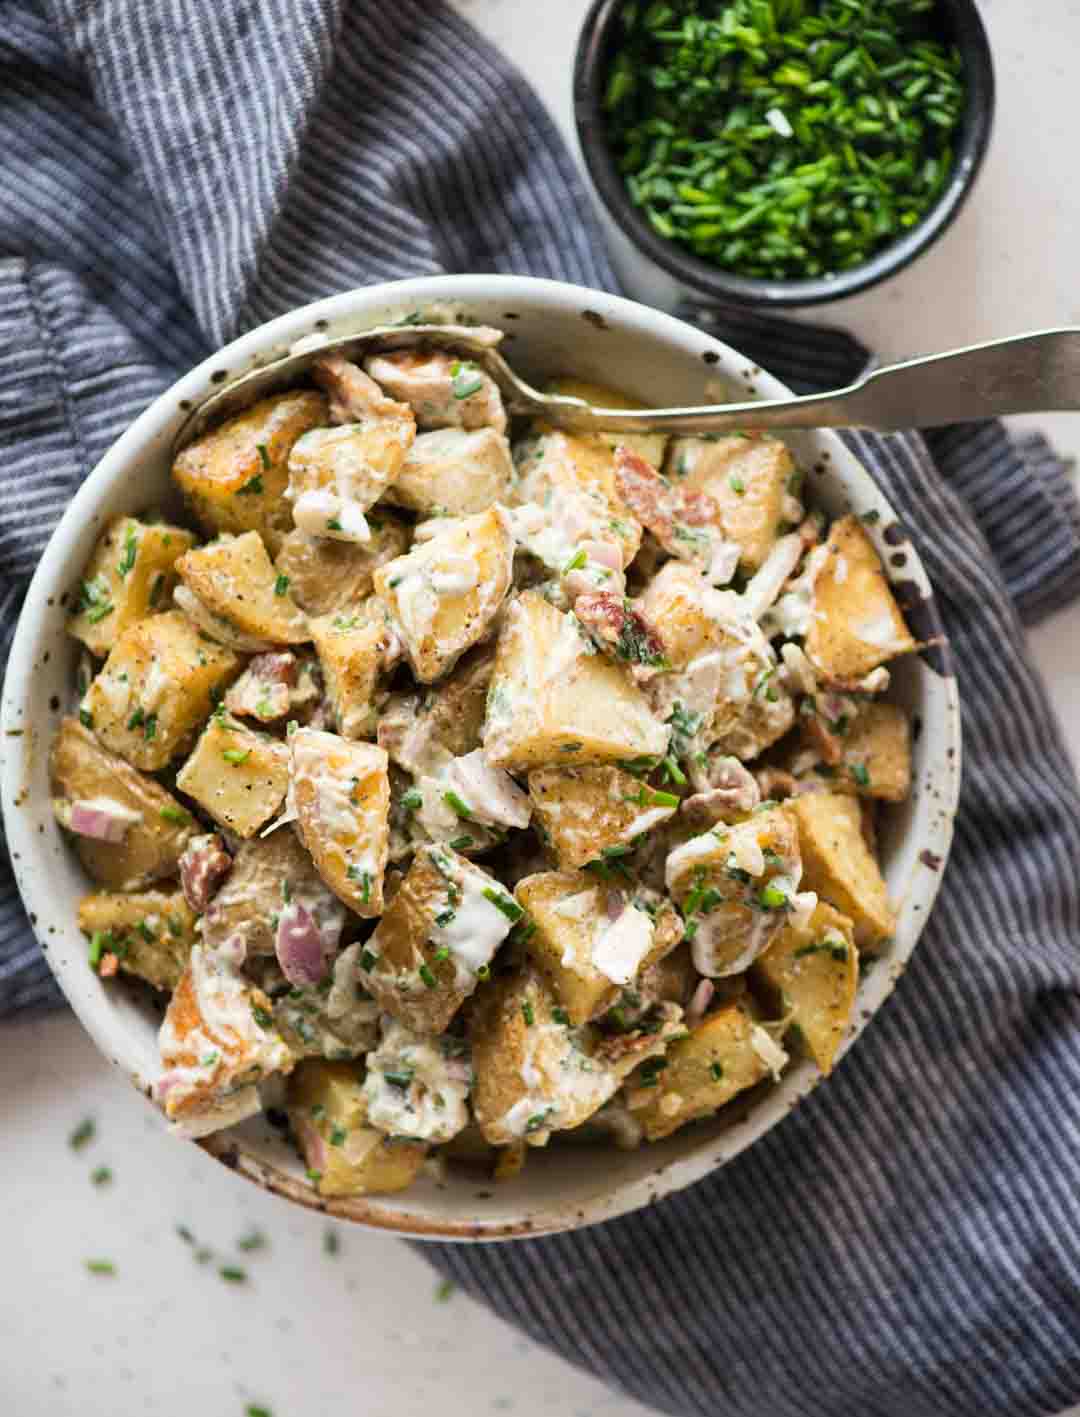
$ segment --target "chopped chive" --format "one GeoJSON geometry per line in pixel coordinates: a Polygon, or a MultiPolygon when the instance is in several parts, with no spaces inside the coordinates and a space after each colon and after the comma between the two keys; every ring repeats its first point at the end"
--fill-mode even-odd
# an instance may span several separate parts
{"type": "Polygon", "coordinates": [[[340,1147],[344,1146],[347,1135],[346,1130],[335,1124],[331,1129],[329,1140],[331,1145],[336,1147],[340,1147]]]}
{"type": "Polygon", "coordinates": [[[259,495],[263,493],[264,489],[262,478],[260,474],[256,474],[244,483],[237,491],[236,495],[259,495]]]}
{"type": "Polygon", "coordinates": [[[464,819],[472,818],[472,810],[457,793],[452,790],[448,790],[443,793],[444,800],[458,816],[464,819]]]}
{"type": "Polygon", "coordinates": [[[110,1184],[113,1178],[112,1170],[108,1166],[102,1165],[95,1168],[91,1173],[90,1177],[92,1184],[96,1187],[101,1187],[110,1184]]]}
{"type": "Polygon", "coordinates": [[[323,1251],[328,1255],[335,1256],[339,1253],[340,1247],[340,1242],[338,1234],[335,1229],[328,1228],[324,1233],[323,1238],[323,1251]]]}
{"type": "Polygon", "coordinates": [[[404,793],[400,799],[402,808],[407,812],[412,812],[423,806],[423,798],[421,793],[415,788],[411,788],[404,793]]]}
{"type": "Polygon", "coordinates": [[[265,444],[260,443],[256,446],[263,470],[269,471],[271,467],[271,461],[268,450],[265,444]]]}
{"type": "Polygon", "coordinates": [[[552,1008],[552,1019],[561,1025],[566,1026],[570,1026],[570,1017],[566,1010],[559,1006],[552,1008]]]}
{"type": "Polygon", "coordinates": [[[102,1259],[94,1259],[85,1261],[87,1270],[92,1274],[99,1276],[114,1276],[116,1273],[115,1265],[110,1261],[102,1259]]]}
{"type": "Polygon", "coordinates": [[[849,769],[852,777],[857,784],[863,787],[870,787],[871,781],[869,771],[865,763],[852,763],[849,769]]]}
{"type": "Polygon", "coordinates": [[[373,970],[378,961],[378,955],[366,947],[361,953],[359,961],[362,968],[367,972],[373,970]]]}
{"type": "Polygon", "coordinates": [[[280,574],[275,578],[274,589],[275,596],[282,597],[287,593],[290,583],[290,578],[286,575],[280,574]]]}
{"type": "Polygon", "coordinates": [[[170,803],[160,808],[159,815],[161,819],[176,825],[187,825],[190,820],[189,814],[177,806],[170,803]]]}
{"type": "Polygon", "coordinates": [[[483,890],[483,896],[499,910],[512,922],[516,922],[521,919],[524,914],[523,909],[507,896],[492,887],[488,887],[483,890]]]}
{"type": "Polygon", "coordinates": [[[531,1004],[527,1001],[522,1003],[522,1012],[525,1024],[531,1027],[535,1021],[534,1011],[531,1004]]]}
{"type": "Polygon", "coordinates": [[[247,1272],[242,1267],[226,1264],[219,1267],[219,1274],[222,1279],[231,1283],[242,1283],[247,1281],[247,1272]]]}
{"type": "Polygon", "coordinates": [[[264,1233],[254,1228],[237,1240],[237,1246],[241,1251],[249,1252],[264,1248],[267,1242],[264,1233]]]}
{"type": "Polygon", "coordinates": [[[474,838],[468,835],[463,835],[453,839],[449,842],[450,848],[459,851],[464,851],[474,845],[474,838]]]}
{"type": "Polygon", "coordinates": [[[71,1149],[78,1151],[85,1147],[94,1137],[96,1133],[96,1124],[92,1118],[85,1118],[77,1125],[69,1135],[68,1142],[71,1149]]]}
{"type": "Polygon", "coordinates": [[[230,748],[222,751],[222,758],[231,765],[238,766],[244,764],[251,755],[251,749],[240,749],[230,748]]]}
{"type": "Polygon", "coordinates": [[[580,549],[566,563],[562,569],[562,575],[565,576],[574,571],[585,567],[587,563],[587,554],[584,549],[580,549]]]}
{"type": "Polygon", "coordinates": [[[718,1062],[713,1062],[710,1066],[710,1073],[713,1081],[718,1082],[722,1080],[723,1076],[723,1066],[718,1062]]]}
{"type": "Polygon", "coordinates": [[[124,554],[117,566],[117,572],[121,579],[125,578],[135,565],[137,554],[137,538],[134,524],[129,523],[125,533],[124,554]]]}
{"type": "Polygon", "coordinates": [[[441,1303],[447,1302],[456,1291],[456,1285],[451,1279],[444,1279],[436,1286],[435,1293],[435,1301],[441,1303]]]}
{"type": "Polygon", "coordinates": [[[438,987],[438,982],[434,974],[426,963],[422,963],[419,968],[418,973],[421,980],[427,988],[434,989],[438,987]]]}
{"type": "Polygon", "coordinates": [[[92,730],[94,726],[94,719],[92,713],[84,709],[80,708],[78,715],[81,725],[87,729],[92,730]]]}
{"type": "Polygon", "coordinates": [[[254,1020],[259,1027],[265,1030],[271,1029],[274,1024],[273,1017],[269,1011],[257,1004],[252,1004],[252,1013],[254,1020]]]}

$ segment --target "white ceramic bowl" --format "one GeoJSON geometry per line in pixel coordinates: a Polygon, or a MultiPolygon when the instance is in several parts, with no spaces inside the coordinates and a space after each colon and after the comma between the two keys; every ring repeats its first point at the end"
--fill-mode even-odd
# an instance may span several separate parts
{"type": "MultiPolygon", "coordinates": [[[[159,502],[169,492],[169,443],[190,406],[226,380],[285,351],[292,342],[315,331],[346,334],[439,303],[508,332],[507,354],[527,375],[565,373],[616,384],[654,404],[707,402],[706,384],[725,377],[734,388],[776,397],[787,390],[734,351],[674,318],[617,297],[554,282],[509,276],[451,276],[424,278],[347,292],[287,314],[236,340],[157,398],[108,452],[72,501],[47,547],[29,590],[8,665],[3,710],[3,813],[16,875],[28,913],[59,983],[95,1042],[145,1094],[160,1070],[155,1035],[161,1013],[117,984],[104,984],[87,966],[85,941],[76,926],[76,906],[88,883],[55,824],[50,808],[47,755],[58,718],[72,704],[75,649],[63,630],[70,593],[105,522],[159,502]]],[[[402,1195],[325,1202],[306,1184],[301,1163],[276,1129],[263,1117],[200,1142],[225,1164],[290,1200],[367,1224],[418,1236],[459,1239],[534,1235],[611,1218],[686,1186],[733,1157],[778,1122],[820,1079],[810,1062],[799,1062],[778,1085],[761,1088],[717,1118],[630,1153],[608,1147],[556,1146],[532,1154],[520,1178],[495,1186],[453,1167],[442,1182],[427,1178],[402,1195]]],[[[883,834],[885,871],[900,918],[894,943],[862,983],[850,1047],[892,989],[917,941],[937,887],[949,846],[959,781],[960,729],[955,679],[947,671],[947,653],[933,665],[915,656],[896,665],[894,692],[921,724],[914,747],[914,789],[909,803],[888,812],[883,834]]],[[[869,476],[835,435],[819,432],[789,437],[798,464],[809,471],[813,498],[832,513],[878,511],[872,531],[908,607],[918,600],[917,633],[939,630],[929,584],[913,547],[899,539],[894,516],[869,476]]]]}

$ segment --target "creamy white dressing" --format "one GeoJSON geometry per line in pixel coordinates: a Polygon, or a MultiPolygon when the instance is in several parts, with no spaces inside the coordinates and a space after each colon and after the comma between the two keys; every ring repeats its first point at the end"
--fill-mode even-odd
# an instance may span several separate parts
{"type": "Polygon", "coordinates": [[[779,1081],[781,1073],[789,1061],[789,1054],[772,1036],[765,1028],[758,1024],[754,1024],[751,1031],[750,1042],[751,1047],[763,1064],[769,1069],[774,1081],[779,1081]]]}
{"type": "Polygon", "coordinates": [[[677,880],[691,867],[717,855],[720,846],[724,839],[724,835],[711,830],[700,835],[693,837],[672,850],[666,858],[665,879],[668,890],[672,890],[677,880]]]}
{"type": "Polygon", "coordinates": [[[895,621],[890,609],[885,609],[872,618],[853,625],[852,633],[863,642],[882,649],[903,649],[905,644],[898,638],[895,621]]]}
{"type": "Polygon", "coordinates": [[[387,1134],[414,1137],[437,1143],[449,1141],[468,1125],[469,1068],[461,1059],[447,1060],[437,1041],[416,1034],[385,1014],[382,1020],[382,1036],[378,1048],[367,1055],[363,1090],[368,1106],[368,1123],[387,1134]]]}
{"type": "MultiPolygon", "coordinates": [[[[459,873],[450,868],[457,894],[454,903],[447,908],[453,911],[452,919],[441,925],[433,923],[428,936],[430,943],[437,949],[448,949],[456,968],[456,984],[459,989],[472,989],[479,969],[489,964],[496,950],[508,934],[514,923],[509,916],[483,894],[486,889],[511,902],[513,897],[499,882],[475,868],[465,866],[459,873]]],[[[443,863],[451,859],[443,853],[435,852],[443,863]]]]}
{"type": "Polygon", "coordinates": [[[596,969],[616,984],[627,985],[636,977],[644,959],[654,944],[655,925],[647,913],[628,905],[613,923],[601,925],[592,942],[592,962],[596,969]]]}
{"type": "Polygon", "coordinates": [[[489,764],[481,749],[450,760],[443,771],[444,790],[449,789],[458,795],[471,812],[471,818],[487,825],[523,829],[528,826],[532,810],[531,800],[517,785],[508,773],[489,764]]]}
{"type": "Polygon", "coordinates": [[[293,506],[293,519],[296,526],[309,535],[365,544],[371,541],[371,528],[359,504],[325,488],[302,492],[296,499],[293,506]]]}

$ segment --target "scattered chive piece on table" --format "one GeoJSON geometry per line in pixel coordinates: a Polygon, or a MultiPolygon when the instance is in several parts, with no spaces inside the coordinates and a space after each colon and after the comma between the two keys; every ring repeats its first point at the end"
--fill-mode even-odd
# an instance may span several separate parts
{"type": "Polygon", "coordinates": [[[222,1265],[219,1270],[220,1277],[230,1283],[242,1283],[246,1281],[247,1277],[246,1271],[241,1267],[232,1265],[222,1265]]]}
{"type": "Polygon", "coordinates": [[[245,1417],[274,1417],[270,1409],[257,1404],[248,1404],[245,1408],[245,1417]]]}
{"type": "Polygon", "coordinates": [[[99,1187],[110,1184],[113,1178],[113,1173],[109,1167],[103,1165],[95,1168],[91,1173],[91,1181],[94,1186],[99,1187]]]}
{"type": "Polygon", "coordinates": [[[632,201],[655,230],[715,266],[751,278],[787,280],[819,277],[861,264],[917,224],[944,191],[954,165],[953,141],[966,99],[960,55],[943,40],[935,0],[659,0],[622,6],[603,98],[610,148],[632,201]]]}
{"type": "Polygon", "coordinates": [[[115,1266],[111,1261],[99,1259],[85,1261],[88,1272],[94,1275],[105,1276],[114,1276],[116,1272],[115,1266]]]}
{"type": "Polygon", "coordinates": [[[327,1229],[324,1234],[323,1241],[323,1247],[324,1253],[331,1256],[335,1256],[339,1253],[340,1247],[339,1237],[336,1231],[332,1229],[327,1229]]]}
{"type": "Polygon", "coordinates": [[[445,1279],[436,1286],[435,1295],[436,1302],[445,1302],[449,1300],[455,1292],[456,1286],[452,1280],[445,1279]]]}
{"type": "Polygon", "coordinates": [[[86,1118],[76,1126],[69,1136],[69,1146],[74,1150],[80,1150],[94,1138],[96,1131],[96,1125],[92,1118],[86,1118]]]}
{"type": "Polygon", "coordinates": [[[238,1239],[237,1246],[241,1251],[248,1252],[264,1248],[267,1242],[264,1233],[254,1228],[238,1239]]]}

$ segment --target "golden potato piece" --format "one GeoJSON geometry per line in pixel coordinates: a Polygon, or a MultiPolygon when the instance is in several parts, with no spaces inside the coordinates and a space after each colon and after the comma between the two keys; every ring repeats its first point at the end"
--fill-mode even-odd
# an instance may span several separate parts
{"type": "Polygon", "coordinates": [[[131,893],[117,892],[96,892],[83,897],[78,906],[78,927],[91,939],[91,963],[100,970],[105,955],[116,955],[121,970],[141,978],[159,990],[173,990],[179,982],[198,937],[195,930],[195,916],[179,889],[131,893]]]}
{"type": "Polygon", "coordinates": [[[803,886],[828,901],[853,921],[855,944],[870,951],[893,935],[896,915],[888,899],[887,887],[877,862],[867,846],[862,832],[860,805],[852,796],[814,791],[791,799],[787,805],[797,821],[803,868],[803,886]]]}
{"type": "Polygon", "coordinates": [[[68,620],[68,631],[98,657],[105,657],[121,633],[136,621],[168,606],[176,580],[173,563],[196,542],[194,536],[185,529],[162,523],[149,524],[127,517],[115,520],[99,540],[83,575],[75,614],[68,620]]]}
{"type": "Polygon", "coordinates": [[[917,648],[917,641],[910,635],[882,569],[877,552],[858,520],[852,514],[834,522],[825,545],[827,554],[814,582],[811,617],[805,644],[806,652],[813,665],[828,678],[858,682],[881,664],[917,648]]]}
{"type": "Polygon", "coordinates": [[[474,430],[447,428],[420,434],[408,451],[402,470],[387,494],[390,501],[426,516],[460,517],[484,512],[495,502],[505,502],[514,469],[506,437],[491,427],[474,430]]]}
{"type": "Polygon", "coordinates": [[[763,809],[735,826],[721,825],[680,845],[667,857],[666,883],[687,922],[686,937],[690,940],[699,973],[720,978],[743,971],[758,956],[782,927],[789,911],[799,903],[796,894],[800,876],[799,839],[795,821],[786,806],[763,809]]]}
{"type": "Polygon", "coordinates": [[[638,603],[641,612],[659,633],[663,642],[665,655],[673,670],[682,670],[692,661],[712,648],[716,638],[716,620],[708,614],[703,593],[707,587],[700,573],[695,567],[676,560],[666,562],[650,581],[638,603]]]}
{"type": "MultiPolygon", "coordinates": [[[[649,406],[615,388],[570,377],[559,376],[547,384],[547,392],[581,399],[597,407],[620,409],[641,409],[649,406]]],[[[665,450],[668,440],[665,434],[633,433],[609,433],[596,435],[596,439],[612,450],[621,445],[630,447],[659,470],[663,463],[665,450]]]]}
{"type": "Polygon", "coordinates": [[[242,838],[250,838],[280,810],[288,787],[288,750],[283,743],[269,735],[252,730],[220,709],[211,716],[192,753],[177,774],[177,786],[200,805],[222,827],[242,838]]]}
{"type": "Polygon", "coordinates": [[[212,709],[212,696],[239,672],[240,662],[231,650],[205,639],[180,611],[171,611],[151,616],[132,625],[118,638],[101,670],[93,680],[83,700],[82,709],[92,717],[95,734],[104,746],[121,755],[137,768],[153,771],[164,767],[183,746],[212,709]]]}
{"type": "Polygon", "coordinates": [[[844,761],[837,773],[837,779],[852,783],[858,794],[893,802],[903,801],[909,796],[911,784],[911,728],[907,714],[897,705],[884,702],[872,702],[858,715],[844,740],[844,761]]]}
{"type": "Polygon", "coordinates": [[[428,683],[446,673],[463,653],[483,637],[506,596],[512,577],[514,542],[505,511],[494,506],[485,513],[451,522],[445,530],[375,572],[376,592],[386,601],[417,679],[428,683]]]}
{"type": "Polygon", "coordinates": [[[380,713],[378,724],[378,742],[398,765],[415,776],[435,775],[454,758],[464,756],[480,747],[488,691],[494,663],[494,651],[489,645],[480,645],[466,655],[442,684],[423,693],[392,694],[380,713]]]}
{"type": "Polygon", "coordinates": [[[387,646],[391,633],[385,603],[373,595],[349,612],[318,617],[309,621],[310,634],[315,644],[322,672],[326,695],[337,731],[346,739],[374,737],[379,720],[377,694],[380,672],[387,667],[387,646]]]}
{"type": "Polygon", "coordinates": [[[484,752],[492,765],[514,771],[556,763],[631,760],[642,756],[662,757],[667,749],[668,731],[653,717],[643,696],[624,669],[592,651],[576,627],[572,617],[561,613],[535,592],[526,592],[507,608],[499,640],[489,694],[484,734],[484,752]]]}
{"type": "Polygon", "coordinates": [[[740,566],[749,573],[759,569],[785,525],[785,501],[795,484],[795,464],[786,444],[765,434],[741,434],[713,439],[679,438],[671,442],[665,471],[674,485],[708,494],[720,508],[724,535],[741,547],[740,566]]]}
{"type": "Polygon", "coordinates": [[[173,466],[173,478],[185,495],[202,527],[209,533],[258,531],[272,555],[276,553],[292,524],[292,511],[284,496],[288,482],[288,459],[294,443],[305,431],[328,423],[327,399],[319,392],[301,391],[270,396],[194,441],[179,454],[173,466]]]}
{"type": "Polygon", "coordinates": [[[422,1143],[392,1139],[367,1124],[367,1105],[356,1064],[308,1059],[298,1065],[288,1083],[287,1112],[304,1157],[309,1177],[321,1196],[338,1197],[393,1193],[407,1188],[418,1175],[428,1148],[422,1143]]]}
{"type": "Polygon", "coordinates": [[[753,966],[753,974],[775,993],[780,1007],[800,1029],[815,1063],[826,1076],[831,1071],[837,1050],[850,1023],[854,1008],[859,975],[858,952],[854,942],[852,921],[822,901],[804,925],[788,924],[753,966]]]}
{"type": "Polygon", "coordinates": [[[574,1028],[537,971],[530,968],[499,977],[486,986],[471,1015],[469,1031],[475,1080],[472,1097],[474,1116],[486,1140],[500,1147],[524,1141],[533,1146],[545,1146],[553,1131],[571,1130],[583,1123],[613,1097],[627,1075],[644,1059],[662,1054],[673,1034],[681,1031],[681,1010],[671,1005],[663,1006],[655,1030],[606,1038],[595,1027],[574,1028]]]}
{"type": "Polygon", "coordinates": [[[527,912],[535,930],[528,935],[527,948],[534,961],[550,981],[559,1002],[574,1025],[582,1025],[607,1010],[643,970],[657,963],[681,938],[681,928],[671,929],[678,917],[665,901],[666,927],[642,910],[624,902],[621,892],[581,871],[541,872],[518,881],[514,895],[527,912]]]}
{"type": "Polygon", "coordinates": [[[602,856],[605,850],[629,844],[671,817],[678,808],[679,798],[673,793],[655,790],[626,771],[610,765],[586,764],[534,769],[528,776],[528,790],[535,807],[535,820],[555,853],[560,868],[570,871],[602,856]]]}
{"type": "Polygon", "coordinates": [[[592,496],[601,512],[607,514],[607,528],[621,544],[624,567],[632,561],[641,547],[642,526],[619,493],[616,482],[614,451],[601,435],[579,435],[546,429],[522,451],[516,495],[517,500],[534,502],[542,506],[582,493],[592,496]]]}
{"type": "Polygon", "coordinates": [[[287,581],[276,572],[258,532],[250,532],[236,537],[222,537],[181,557],[175,567],[184,585],[216,620],[224,621],[224,627],[256,641],[250,648],[271,648],[276,644],[300,644],[310,639],[305,617],[291,598],[287,581]]]}
{"type": "Polygon", "coordinates": [[[347,611],[371,594],[375,569],[406,553],[409,537],[408,529],[403,521],[380,508],[378,516],[367,517],[371,533],[371,541],[359,544],[311,536],[295,528],[283,538],[275,563],[276,574],[287,579],[289,592],[297,605],[309,615],[318,616],[347,611]]]}
{"type": "Polygon", "coordinates": [[[297,527],[309,534],[367,544],[371,531],[364,514],[397,478],[415,435],[415,421],[410,410],[384,401],[385,411],[337,427],[314,429],[304,434],[295,442],[289,457],[289,485],[287,495],[293,506],[293,518],[297,527]]]}
{"type": "Polygon", "coordinates": [[[505,888],[493,877],[445,845],[420,846],[410,868],[361,956],[368,990],[382,1006],[418,1034],[441,1034],[488,967],[493,955],[522,913],[505,888]]]}
{"type": "Polygon", "coordinates": [[[646,1062],[628,1084],[628,1104],[650,1141],[662,1139],[688,1123],[710,1115],[741,1092],[763,1080],[771,1070],[768,1061],[754,1045],[756,1024],[741,1003],[730,1003],[708,1015],[686,1038],[670,1044],[662,1068],[646,1062]]]}
{"type": "Polygon", "coordinates": [[[326,934],[333,934],[333,919],[337,914],[339,932],[345,918],[344,909],[318,876],[313,860],[288,823],[266,835],[241,842],[229,874],[210,900],[202,919],[203,940],[209,949],[222,949],[230,940],[242,943],[246,959],[274,955],[277,919],[284,906],[294,899],[302,902],[326,934]]]}
{"type": "Polygon", "coordinates": [[[292,1055],[273,1027],[270,999],[221,954],[194,945],[185,970],[171,998],[158,1038],[165,1072],[154,1089],[170,1120],[181,1122],[212,1121],[215,1113],[224,1107],[233,1121],[243,1094],[249,1094],[249,1104],[239,1115],[258,1110],[259,1102],[253,1084],[275,1072],[288,1072],[293,1064],[292,1055]]]}
{"type": "Polygon", "coordinates": [[[54,803],[72,804],[107,799],[140,816],[117,844],[76,835],[73,840],[82,865],[92,878],[112,890],[131,891],[142,889],[157,879],[175,874],[183,851],[197,830],[188,811],[165,789],[115,755],[105,750],[90,731],[73,717],[63,719],[51,749],[50,772],[54,803]]]}
{"type": "Polygon", "coordinates": [[[291,775],[299,833],[325,883],[347,907],[365,918],[382,914],[384,877],[388,856],[390,791],[386,751],[371,744],[353,742],[336,735],[302,727],[290,735],[291,775]]]}

